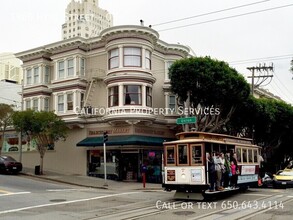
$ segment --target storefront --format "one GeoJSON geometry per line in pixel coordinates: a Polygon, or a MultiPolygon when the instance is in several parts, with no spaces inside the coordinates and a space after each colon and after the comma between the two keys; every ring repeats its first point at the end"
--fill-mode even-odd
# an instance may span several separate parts
{"type": "MultiPolygon", "coordinates": [[[[127,133],[129,134],[117,135],[117,129],[113,128],[109,128],[107,131],[109,135],[108,140],[106,143],[106,171],[108,179],[127,181],[141,181],[142,177],[141,170],[143,166],[147,167],[146,176],[147,182],[157,183],[161,182],[162,158],[163,148],[163,142],[171,140],[174,138],[166,137],[133,134],[127,133]]],[[[104,178],[104,164],[103,141],[103,130],[95,129],[89,129],[88,133],[88,137],[77,143],[77,147],[88,147],[87,153],[88,169],[88,175],[104,178]]],[[[124,128],[123,131],[143,131],[139,129],[124,128]]],[[[152,134],[156,133],[156,129],[148,130],[143,129],[144,132],[152,132],[152,134]]],[[[160,128],[160,133],[167,133],[167,131],[163,131],[160,128]]]]}

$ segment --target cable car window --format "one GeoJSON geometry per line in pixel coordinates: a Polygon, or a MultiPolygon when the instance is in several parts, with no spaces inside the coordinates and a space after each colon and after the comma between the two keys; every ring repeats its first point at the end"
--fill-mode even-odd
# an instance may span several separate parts
{"type": "Polygon", "coordinates": [[[249,163],[253,163],[253,160],[252,149],[248,149],[248,161],[249,163]]]}
{"type": "Polygon", "coordinates": [[[247,159],[247,149],[242,149],[242,157],[243,161],[241,162],[246,163],[248,162],[247,159]]]}
{"type": "Polygon", "coordinates": [[[168,164],[175,164],[175,150],[174,146],[169,146],[171,147],[167,147],[166,149],[167,161],[166,159],[167,163],[168,164]]]}
{"type": "Polygon", "coordinates": [[[241,148],[237,148],[236,152],[237,160],[238,162],[242,162],[241,157],[241,148]]]}
{"type": "Polygon", "coordinates": [[[254,163],[257,163],[258,162],[257,157],[258,153],[257,155],[257,150],[255,149],[254,148],[253,153],[254,163]]]}
{"type": "Polygon", "coordinates": [[[178,161],[180,165],[184,164],[184,165],[188,164],[188,152],[187,148],[188,149],[187,145],[178,145],[178,161]]]}
{"type": "Polygon", "coordinates": [[[202,150],[201,145],[196,145],[198,146],[191,146],[191,150],[192,152],[191,151],[192,164],[202,164],[202,150]]]}

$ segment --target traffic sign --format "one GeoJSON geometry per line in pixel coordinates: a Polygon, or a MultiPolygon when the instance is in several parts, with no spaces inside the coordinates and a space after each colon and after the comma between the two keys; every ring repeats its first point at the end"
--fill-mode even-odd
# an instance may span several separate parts
{"type": "Polygon", "coordinates": [[[187,124],[196,123],[196,117],[186,117],[184,118],[177,118],[176,120],[176,124],[187,124]]]}

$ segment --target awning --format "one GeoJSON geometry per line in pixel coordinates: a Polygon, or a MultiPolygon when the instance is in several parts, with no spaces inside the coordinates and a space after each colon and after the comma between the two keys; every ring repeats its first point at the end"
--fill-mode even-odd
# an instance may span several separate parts
{"type": "MultiPolygon", "coordinates": [[[[162,146],[164,141],[168,141],[175,140],[170,138],[156,137],[145,136],[135,135],[126,135],[124,136],[110,136],[108,137],[108,141],[106,143],[107,146],[112,146],[131,145],[135,145],[154,146],[162,146]]],[[[77,143],[76,146],[80,147],[81,146],[103,146],[103,137],[88,137],[77,143]]]]}

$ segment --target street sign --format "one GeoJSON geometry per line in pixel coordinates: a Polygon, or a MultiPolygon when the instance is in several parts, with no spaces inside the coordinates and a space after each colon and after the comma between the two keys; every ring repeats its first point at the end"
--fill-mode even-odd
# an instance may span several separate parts
{"type": "Polygon", "coordinates": [[[187,117],[185,118],[177,118],[176,120],[176,124],[187,124],[196,123],[196,117],[187,117]]]}

